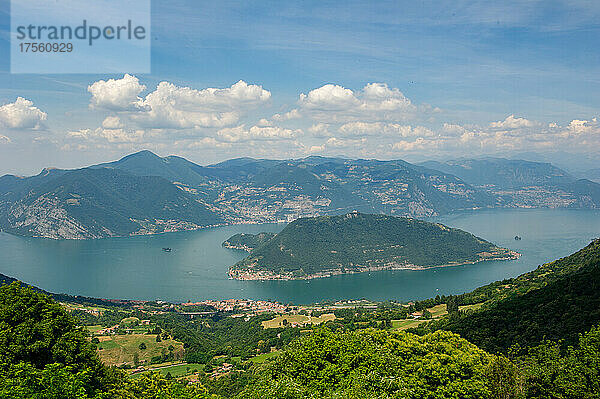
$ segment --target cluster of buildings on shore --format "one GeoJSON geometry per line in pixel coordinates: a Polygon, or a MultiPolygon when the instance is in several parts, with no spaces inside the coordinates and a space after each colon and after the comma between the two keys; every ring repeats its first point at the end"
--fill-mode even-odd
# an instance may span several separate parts
{"type": "Polygon", "coordinates": [[[280,303],[260,300],[257,301],[244,299],[229,299],[227,300],[206,300],[199,302],[192,302],[182,303],[183,306],[209,306],[218,311],[231,312],[237,311],[244,312],[264,313],[269,312],[281,313],[285,312],[288,308],[287,306],[280,303]]]}

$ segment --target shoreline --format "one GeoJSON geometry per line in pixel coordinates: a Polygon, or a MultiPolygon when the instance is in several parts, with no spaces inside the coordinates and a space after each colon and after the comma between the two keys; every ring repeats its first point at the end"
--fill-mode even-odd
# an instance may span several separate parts
{"type": "MultiPolygon", "coordinates": [[[[273,221],[236,221],[195,227],[195,228],[173,230],[171,231],[149,232],[141,233],[135,232],[125,235],[115,235],[96,237],[76,237],[70,238],[22,234],[15,232],[11,229],[0,228],[0,233],[4,233],[18,237],[46,239],[58,241],[66,240],[70,241],[99,240],[114,238],[124,238],[159,235],[173,233],[196,231],[211,228],[246,225],[280,224],[284,225],[289,222],[273,221]]],[[[399,216],[402,217],[409,217],[424,221],[439,223],[437,218],[444,217],[458,216],[462,214],[470,214],[482,212],[501,210],[502,211],[515,211],[519,210],[523,211],[540,210],[581,211],[585,211],[600,212],[599,208],[580,208],[558,207],[554,208],[546,207],[515,207],[502,206],[498,207],[490,207],[455,209],[449,212],[427,217],[399,216]]],[[[229,248],[233,250],[239,248],[229,248]]]]}
{"type": "Polygon", "coordinates": [[[229,244],[225,244],[226,240],[222,245],[223,248],[229,249],[238,250],[250,253],[252,252],[253,248],[251,248],[247,246],[238,246],[229,244]]]}
{"type": "Polygon", "coordinates": [[[235,270],[229,269],[228,274],[230,279],[242,281],[273,281],[310,280],[318,278],[324,278],[348,274],[356,274],[368,272],[409,270],[410,271],[420,271],[437,268],[456,266],[471,265],[486,261],[502,261],[515,260],[521,257],[521,253],[512,250],[508,250],[509,256],[496,257],[479,259],[474,261],[468,261],[430,266],[420,266],[412,264],[396,265],[398,264],[388,264],[378,267],[368,267],[356,270],[343,271],[339,269],[331,270],[300,276],[293,276],[291,273],[287,274],[278,274],[267,271],[256,271],[256,272],[240,270],[235,270]]]}
{"type": "MultiPolygon", "coordinates": [[[[195,227],[195,228],[173,230],[169,231],[163,231],[139,233],[137,231],[126,235],[114,235],[98,237],[76,237],[70,238],[35,235],[28,235],[17,233],[13,231],[2,229],[0,229],[0,233],[4,233],[16,237],[42,239],[57,241],[88,241],[121,238],[129,238],[150,236],[163,235],[177,233],[198,231],[206,229],[219,228],[223,227],[247,225],[252,225],[254,226],[266,224],[285,224],[278,222],[241,222],[239,223],[225,223],[195,227]]],[[[231,249],[242,249],[240,248],[228,248],[231,249]]]]}

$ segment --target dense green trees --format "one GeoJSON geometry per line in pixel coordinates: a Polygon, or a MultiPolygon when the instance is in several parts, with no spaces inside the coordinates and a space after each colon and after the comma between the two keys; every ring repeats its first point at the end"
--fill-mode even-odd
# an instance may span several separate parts
{"type": "Polygon", "coordinates": [[[177,381],[175,379],[162,377],[159,373],[151,373],[142,375],[139,379],[127,379],[123,387],[119,390],[114,391],[111,393],[121,399],[203,399],[216,398],[216,396],[210,395],[207,390],[203,385],[199,384],[188,385],[177,381]]]}
{"type": "Polygon", "coordinates": [[[113,398],[119,399],[150,398],[205,398],[209,397],[202,385],[189,386],[175,381],[168,381],[157,375],[148,376],[135,381],[130,380],[122,371],[105,367],[97,357],[94,344],[88,341],[86,332],[77,326],[75,319],[49,297],[30,288],[21,287],[19,283],[14,283],[0,287],[0,399],[79,399],[92,398],[96,399],[113,398]]]}
{"type": "Polygon", "coordinates": [[[442,331],[420,336],[404,332],[392,332],[370,329],[353,332],[337,333],[324,329],[294,342],[286,352],[273,361],[256,370],[250,385],[237,397],[242,399],[343,398],[363,398],[394,399],[425,398],[430,399],[447,398],[534,399],[559,398],[563,399],[600,398],[600,328],[596,327],[581,336],[577,345],[561,350],[559,343],[548,341],[538,346],[527,348],[513,347],[508,357],[487,353],[455,334],[442,331]]]}
{"type": "Polygon", "coordinates": [[[579,335],[600,322],[600,241],[595,241],[580,251],[570,256],[542,266],[536,270],[514,279],[491,297],[488,304],[478,311],[463,313],[455,312],[448,317],[432,323],[426,330],[445,329],[455,332],[484,349],[492,352],[501,351],[505,352],[513,345],[529,346],[536,345],[547,339],[556,341],[563,340],[563,345],[576,344],[579,335]]]}
{"type": "MultiPolygon", "coordinates": [[[[64,379],[65,390],[69,387],[70,392],[78,392],[82,390],[87,394],[92,395],[113,382],[109,373],[99,361],[95,352],[95,347],[87,341],[85,332],[76,326],[75,320],[59,305],[46,295],[27,288],[21,288],[18,282],[0,288],[0,369],[3,379],[10,381],[21,380],[26,382],[25,387],[20,384],[12,384],[21,390],[10,394],[17,397],[22,392],[25,398],[30,393],[26,390],[44,386],[49,379],[55,382],[64,379]]],[[[65,397],[77,397],[64,392],[65,397]]]]}
{"type": "Polygon", "coordinates": [[[261,340],[264,346],[282,348],[300,334],[300,328],[263,329],[261,321],[271,319],[274,314],[268,314],[253,318],[247,321],[239,318],[224,317],[218,314],[208,318],[199,318],[192,320],[183,316],[171,314],[153,316],[152,320],[161,325],[163,329],[168,330],[174,338],[184,343],[186,350],[186,360],[195,363],[205,363],[216,355],[225,355],[247,359],[257,354],[258,345],[261,340]]]}
{"type": "MultiPolygon", "coordinates": [[[[346,215],[296,219],[274,237],[251,252],[250,256],[233,266],[231,271],[267,271],[279,274],[291,274],[295,277],[330,271],[360,271],[368,267],[382,268],[389,264],[427,266],[438,266],[452,263],[473,262],[479,260],[481,253],[497,252],[493,259],[510,255],[507,250],[499,248],[493,244],[464,231],[415,219],[369,214],[351,213],[346,215]]],[[[243,242],[244,237],[238,237],[238,242],[243,242]]]]}
{"type": "Polygon", "coordinates": [[[336,397],[355,398],[479,398],[490,397],[490,388],[486,385],[485,370],[493,357],[453,333],[438,332],[421,337],[406,332],[391,332],[368,329],[355,332],[336,333],[323,329],[293,343],[288,350],[273,362],[257,372],[254,380],[240,396],[244,398],[331,398],[336,397]]]}
{"type": "Polygon", "coordinates": [[[581,335],[577,346],[568,348],[561,351],[560,345],[555,342],[547,341],[536,347],[520,349],[513,348],[514,353],[524,352],[525,354],[515,358],[515,363],[521,372],[520,380],[522,397],[535,399],[556,398],[600,398],[600,327],[595,327],[585,334],[581,335]]]}

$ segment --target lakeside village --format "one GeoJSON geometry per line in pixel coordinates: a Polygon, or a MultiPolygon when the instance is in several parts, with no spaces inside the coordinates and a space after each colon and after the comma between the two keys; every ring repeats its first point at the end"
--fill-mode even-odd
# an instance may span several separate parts
{"type": "MultiPolygon", "coordinates": [[[[355,300],[343,300],[332,302],[326,302],[309,305],[294,305],[262,300],[238,299],[216,300],[205,300],[197,302],[190,302],[175,303],[159,300],[151,301],[99,299],[97,301],[112,305],[116,305],[122,309],[128,308],[147,315],[156,315],[173,314],[186,316],[190,319],[197,317],[208,317],[220,313],[232,318],[243,318],[246,322],[252,317],[272,313],[279,316],[306,316],[304,321],[302,317],[295,317],[303,321],[285,323],[290,327],[300,327],[310,324],[315,324],[313,314],[321,315],[326,312],[333,312],[337,310],[359,308],[365,310],[376,310],[380,304],[365,299],[355,300]]],[[[68,302],[60,302],[69,312],[75,311],[83,312],[95,317],[101,317],[106,309],[101,306],[89,306],[68,302]]],[[[110,334],[115,334],[119,332],[131,333],[134,329],[120,323],[94,331],[95,335],[110,334]]],[[[407,317],[416,320],[421,319],[424,313],[421,309],[407,313],[407,317]]],[[[135,326],[148,326],[152,324],[149,319],[140,319],[135,326]]],[[[397,306],[409,308],[414,306],[415,302],[399,303],[390,301],[397,306]]],[[[264,326],[270,323],[263,323],[264,326]]]]}
{"type": "Polygon", "coordinates": [[[427,320],[447,315],[446,304],[397,303],[393,302],[378,303],[366,300],[349,300],[326,302],[309,305],[284,304],[272,301],[241,299],[190,301],[182,303],[173,303],[164,301],[110,300],[66,296],[59,301],[80,323],[89,333],[89,339],[96,344],[99,357],[107,365],[122,368],[134,376],[153,371],[195,383],[243,372],[254,364],[261,363],[279,354],[286,344],[299,335],[309,332],[318,325],[325,323],[347,324],[352,323],[360,328],[381,327],[396,329],[412,328],[427,320]]]}

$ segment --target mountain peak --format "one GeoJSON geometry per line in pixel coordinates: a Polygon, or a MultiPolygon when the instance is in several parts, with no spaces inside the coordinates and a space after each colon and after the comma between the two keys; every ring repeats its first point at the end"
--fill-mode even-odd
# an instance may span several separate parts
{"type": "Polygon", "coordinates": [[[121,158],[118,162],[125,161],[131,159],[137,158],[138,159],[160,159],[162,160],[163,158],[157,155],[151,151],[149,150],[142,150],[125,156],[121,158]]]}

